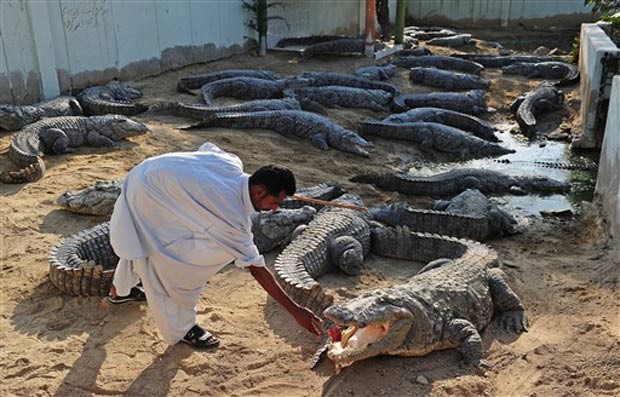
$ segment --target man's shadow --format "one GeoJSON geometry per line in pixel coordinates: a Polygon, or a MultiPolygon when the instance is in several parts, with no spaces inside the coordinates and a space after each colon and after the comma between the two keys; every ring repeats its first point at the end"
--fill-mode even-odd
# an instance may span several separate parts
{"type": "MultiPolygon", "coordinates": [[[[13,312],[10,321],[17,332],[50,342],[67,340],[82,344],[80,356],[71,364],[66,364],[70,369],[60,384],[54,395],[59,396],[94,394],[111,394],[165,396],[179,367],[178,363],[191,354],[192,350],[186,347],[170,346],[162,355],[154,355],[151,364],[142,370],[138,377],[129,384],[126,390],[118,390],[118,384],[113,390],[98,385],[97,379],[103,365],[117,337],[127,328],[136,330],[135,334],[137,353],[152,351],[139,342],[149,338],[159,337],[144,330],[142,319],[146,311],[146,306],[135,303],[125,304],[118,308],[110,304],[102,297],[74,297],[66,295],[55,288],[48,279],[36,286],[31,294],[18,303],[13,312]],[[89,335],[83,344],[78,337],[85,333],[89,335]]],[[[65,355],[77,349],[52,346],[49,353],[65,355]]]]}

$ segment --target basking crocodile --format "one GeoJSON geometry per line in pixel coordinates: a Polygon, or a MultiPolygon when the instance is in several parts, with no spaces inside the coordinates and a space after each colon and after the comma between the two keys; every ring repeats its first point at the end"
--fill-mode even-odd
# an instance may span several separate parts
{"type": "MultiPolygon", "coordinates": [[[[283,288],[295,302],[319,314],[333,302],[333,297],[325,293],[316,279],[334,267],[339,267],[344,273],[352,275],[359,274],[361,265],[370,248],[370,228],[368,214],[363,212],[351,209],[329,207],[321,210],[317,215],[306,227],[302,227],[294,233],[293,241],[288,245],[277,258],[274,266],[276,277],[283,288]]],[[[364,204],[357,195],[346,194],[333,201],[361,206],[364,204]]]]}
{"type": "Polygon", "coordinates": [[[443,37],[439,37],[431,39],[425,42],[428,45],[448,47],[459,47],[464,45],[469,44],[472,38],[471,34],[457,34],[459,35],[454,35],[443,37]]]}
{"type": "Polygon", "coordinates": [[[369,157],[367,149],[374,146],[354,132],[334,123],[326,118],[309,112],[293,110],[283,110],[281,111],[271,111],[243,113],[218,114],[193,125],[187,128],[206,127],[218,127],[248,129],[272,129],[287,137],[294,136],[309,139],[314,146],[322,150],[327,150],[331,147],[344,151],[363,156],[369,157]]]}
{"type": "Polygon", "coordinates": [[[76,96],[81,105],[86,116],[112,114],[117,114],[130,116],[139,114],[148,110],[148,106],[143,104],[131,102],[133,100],[142,97],[142,92],[137,89],[121,84],[110,84],[102,86],[90,87],[85,89],[76,96]]]}
{"type": "Polygon", "coordinates": [[[510,175],[487,169],[473,169],[464,168],[460,169],[453,169],[449,171],[429,176],[419,176],[403,173],[370,173],[357,175],[349,179],[353,182],[369,183],[381,188],[412,195],[435,196],[453,196],[467,189],[477,189],[486,194],[502,195],[504,194],[523,195],[531,193],[548,194],[567,193],[570,189],[570,183],[562,182],[542,176],[522,176],[510,175]]]}
{"type": "Polygon", "coordinates": [[[446,109],[431,107],[419,107],[405,112],[391,115],[382,120],[385,123],[403,123],[421,121],[434,122],[458,128],[472,133],[477,137],[494,142],[499,141],[494,134],[495,130],[488,122],[474,116],[446,109]]]}
{"type": "Polygon", "coordinates": [[[42,102],[32,105],[0,105],[0,128],[9,131],[13,131],[18,130],[29,124],[33,123],[44,117],[75,116],[79,116],[83,115],[83,110],[76,98],[68,96],[61,96],[51,100],[42,102]]]}
{"type": "Polygon", "coordinates": [[[481,64],[486,67],[493,68],[499,68],[516,63],[536,63],[552,61],[565,61],[567,57],[549,56],[520,55],[506,56],[502,56],[486,54],[481,54],[465,53],[463,54],[453,54],[450,56],[470,60],[481,64]]]}
{"type": "Polygon", "coordinates": [[[143,134],[147,131],[147,126],[120,115],[105,115],[92,117],[72,116],[45,118],[24,128],[15,135],[9,148],[9,158],[21,169],[17,171],[4,173],[0,177],[0,181],[4,183],[22,183],[35,181],[44,176],[45,166],[42,158],[45,153],[61,154],[73,152],[76,147],[87,145],[98,147],[115,147],[117,141],[133,136],[143,134]]]}
{"type": "Polygon", "coordinates": [[[459,73],[440,69],[421,67],[415,67],[410,69],[409,78],[412,82],[434,87],[442,88],[450,90],[485,89],[489,89],[491,85],[489,81],[478,76],[466,73],[459,73]]]}
{"type": "Polygon", "coordinates": [[[359,68],[354,71],[353,74],[370,79],[383,81],[388,80],[395,75],[396,71],[396,65],[390,64],[380,65],[359,68]]]}
{"type": "MultiPolygon", "coordinates": [[[[109,223],[106,222],[67,238],[54,247],[49,256],[49,276],[52,283],[63,292],[76,296],[107,296],[112,283],[114,271],[119,259],[114,252],[109,239],[109,223]]],[[[252,218],[253,222],[252,230],[255,236],[254,242],[261,253],[267,252],[279,245],[286,242],[296,227],[310,221],[316,213],[315,208],[307,207],[296,209],[285,209],[274,212],[266,211],[256,215],[252,218]]]]}
{"type": "Polygon", "coordinates": [[[400,56],[425,56],[432,55],[432,52],[427,48],[423,46],[418,46],[408,49],[404,49],[398,52],[399,57],[400,56]]]}
{"type": "Polygon", "coordinates": [[[369,210],[374,220],[392,226],[406,226],[416,231],[469,239],[480,241],[496,236],[503,236],[512,235],[517,233],[515,226],[516,220],[509,214],[501,209],[477,189],[468,189],[449,200],[437,200],[433,205],[432,210],[412,208],[408,204],[401,202],[373,208],[369,210]]]}
{"type": "Polygon", "coordinates": [[[433,67],[439,69],[445,69],[459,71],[477,75],[480,75],[484,68],[481,64],[474,62],[454,57],[444,56],[402,56],[392,60],[391,63],[400,67],[406,68],[417,67],[433,67]]]}
{"type": "Polygon", "coordinates": [[[343,39],[331,40],[310,45],[303,50],[301,54],[303,60],[307,60],[318,55],[337,55],[339,56],[347,54],[363,54],[365,48],[364,39],[352,38],[345,38],[343,39]]]}
{"type": "MultiPolygon", "coordinates": [[[[436,200],[433,205],[433,210],[443,211],[458,216],[484,217],[487,221],[486,233],[483,238],[495,236],[507,236],[519,233],[515,226],[517,222],[510,214],[500,208],[477,189],[468,189],[449,200],[436,200]]],[[[445,235],[460,237],[460,235],[450,233],[445,235]]],[[[478,240],[480,240],[473,237],[469,237],[478,240]]],[[[430,232],[437,233],[435,231],[430,232]]]]}
{"type": "Polygon", "coordinates": [[[385,111],[389,110],[393,97],[392,93],[383,90],[359,88],[342,86],[320,86],[316,87],[307,87],[292,89],[288,89],[284,91],[285,95],[292,96],[299,100],[302,103],[310,102],[332,107],[339,106],[357,108],[365,108],[377,111],[385,111]]]}
{"type": "Polygon", "coordinates": [[[411,108],[426,107],[437,107],[475,115],[492,112],[494,110],[487,107],[485,96],[486,94],[484,90],[473,90],[461,93],[445,92],[438,92],[426,94],[405,94],[394,98],[393,107],[395,111],[404,111],[411,108]]]}
{"type": "Polygon", "coordinates": [[[254,100],[239,104],[227,106],[214,106],[210,107],[205,105],[191,103],[165,102],[151,105],[149,109],[145,114],[156,114],[171,115],[198,120],[204,119],[219,113],[229,113],[250,112],[274,110],[301,110],[301,105],[296,99],[288,97],[289,98],[272,99],[254,100]]]}
{"type": "Polygon", "coordinates": [[[229,70],[225,70],[192,76],[188,76],[180,78],[177,85],[177,90],[181,92],[186,92],[192,94],[194,93],[189,90],[201,88],[205,84],[215,81],[229,78],[240,77],[249,77],[270,80],[276,80],[281,79],[280,75],[274,72],[266,70],[230,69],[229,70]]]}
{"type": "Polygon", "coordinates": [[[515,113],[517,121],[523,134],[531,139],[536,137],[537,128],[536,127],[536,116],[545,112],[556,111],[563,108],[564,96],[563,92],[558,89],[548,82],[543,82],[533,90],[517,98],[511,105],[511,110],[515,113]]]}
{"type": "Polygon", "coordinates": [[[436,350],[455,348],[460,350],[466,364],[475,367],[487,367],[491,365],[484,359],[484,350],[479,332],[491,323],[494,310],[500,312],[498,320],[504,328],[519,333],[527,331],[527,322],[523,304],[507,284],[504,273],[497,267],[499,260],[496,252],[488,247],[474,242],[441,236],[412,232],[408,228],[376,228],[372,230],[373,252],[383,256],[427,262],[432,261],[406,283],[365,293],[358,297],[331,306],[322,313],[327,319],[335,324],[343,337],[334,339],[328,348],[327,354],[338,370],[360,360],[379,355],[421,356],[436,350]]]}
{"type": "MultiPolygon", "coordinates": [[[[67,191],[57,198],[56,203],[68,211],[84,214],[103,216],[110,216],[117,198],[120,194],[123,181],[99,181],[93,185],[81,190],[73,191],[67,191]]],[[[345,191],[340,185],[333,183],[324,183],[314,186],[298,188],[296,195],[326,201],[331,200],[342,195],[345,191]]],[[[319,209],[320,205],[311,205],[292,198],[287,198],[280,204],[280,208],[294,209],[309,206],[319,209]]]]}
{"type": "Polygon", "coordinates": [[[375,121],[368,121],[361,125],[359,131],[363,136],[372,135],[376,135],[382,137],[412,141],[418,143],[421,150],[427,152],[433,149],[439,151],[459,154],[462,159],[482,157],[491,155],[501,155],[509,153],[514,153],[514,150],[505,148],[499,145],[477,137],[457,128],[433,122],[388,123],[375,121]]]}
{"type": "Polygon", "coordinates": [[[350,74],[330,72],[303,72],[290,80],[300,79],[302,81],[298,84],[303,87],[304,85],[317,87],[318,86],[343,86],[367,89],[383,90],[397,95],[399,92],[399,88],[392,84],[374,80],[363,77],[350,74]]]}
{"type": "Polygon", "coordinates": [[[308,79],[290,79],[270,80],[248,77],[236,77],[227,79],[217,80],[203,85],[201,89],[204,101],[209,106],[214,106],[214,98],[222,96],[248,100],[249,99],[264,99],[281,98],[283,95],[283,90],[291,87],[307,85],[308,79]]]}
{"type": "Polygon", "coordinates": [[[579,70],[577,66],[569,63],[553,61],[546,61],[548,62],[530,63],[515,63],[502,67],[502,73],[507,74],[511,74],[522,75],[530,79],[535,79],[539,78],[546,79],[561,79],[556,85],[566,85],[576,83],[579,79],[579,70]]]}

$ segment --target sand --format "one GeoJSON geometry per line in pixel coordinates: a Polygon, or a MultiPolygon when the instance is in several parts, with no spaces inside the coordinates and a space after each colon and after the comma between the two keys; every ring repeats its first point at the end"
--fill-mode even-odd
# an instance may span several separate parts
{"type": "MultiPolygon", "coordinates": [[[[55,198],[65,191],[86,187],[99,180],[120,179],[135,165],[147,157],[174,151],[192,151],[207,139],[240,156],[248,173],[272,161],[291,167],[302,186],[334,180],[362,196],[368,206],[408,197],[347,181],[356,172],[373,169],[394,170],[425,157],[414,146],[378,139],[373,156],[368,159],[334,150],[323,152],[298,139],[290,139],[266,130],[238,131],[217,128],[188,131],[175,130],[174,126],[188,122],[174,117],[136,117],[149,124],[150,132],[122,143],[119,149],[80,148],[75,154],[45,157],[48,171],[42,180],[26,185],[2,185],[1,206],[2,241],[1,246],[0,393],[4,396],[92,396],[96,395],[185,396],[239,396],[258,395],[303,396],[453,395],[466,396],[620,396],[620,332],[618,274],[619,257],[608,249],[600,222],[590,216],[564,219],[527,218],[524,234],[488,242],[499,252],[512,285],[525,303],[530,322],[530,332],[519,336],[503,331],[493,322],[483,333],[484,347],[493,368],[482,374],[459,365],[461,355],[455,350],[439,351],[424,357],[378,357],[359,362],[335,375],[330,361],[324,360],[312,371],[307,364],[320,340],[297,326],[290,315],[266,294],[247,272],[229,266],[211,280],[199,303],[198,321],[221,338],[219,349],[200,353],[185,345],[169,346],[161,340],[145,304],[110,305],[101,297],[80,298],[63,295],[48,281],[48,252],[62,239],[107,219],[65,212],[55,205],[55,198]]],[[[174,99],[198,103],[200,98],[175,92],[177,79],[185,75],[229,68],[267,68],[289,76],[308,70],[349,71],[372,62],[362,58],[318,58],[302,64],[291,54],[275,53],[262,58],[247,55],[191,67],[135,82],[149,103],[174,99]]],[[[421,268],[422,264],[371,257],[365,262],[363,275],[354,278],[332,273],[321,281],[339,297],[352,297],[364,290],[401,283],[421,268]]],[[[515,124],[506,104],[537,83],[517,78],[506,79],[497,70],[484,73],[494,80],[488,103],[499,110],[491,119],[515,124]]],[[[332,109],[329,116],[346,127],[355,128],[363,119],[385,115],[363,110],[332,109]]],[[[556,125],[574,122],[579,108],[578,87],[566,88],[569,106],[549,121],[556,125]]],[[[411,88],[403,69],[394,81],[408,92],[431,92],[431,88],[411,88]]],[[[12,134],[0,135],[0,147],[8,147],[12,134]]],[[[411,203],[426,207],[431,200],[409,198],[411,203]]],[[[12,168],[5,153],[2,157],[2,170],[12,168]]],[[[277,252],[266,255],[271,267],[277,252]]]]}

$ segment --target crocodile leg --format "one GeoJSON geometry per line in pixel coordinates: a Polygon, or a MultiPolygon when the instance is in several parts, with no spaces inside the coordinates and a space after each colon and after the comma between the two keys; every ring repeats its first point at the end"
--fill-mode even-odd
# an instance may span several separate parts
{"type": "Polygon", "coordinates": [[[472,323],[463,319],[454,319],[447,324],[445,335],[446,341],[456,346],[460,346],[461,353],[466,364],[477,368],[484,367],[491,367],[490,363],[483,359],[484,355],[483,350],[482,343],[480,335],[472,323]]]}
{"type": "Polygon", "coordinates": [[[494,305],[502,311],[498,319],[499,323],[505,328],[518,333],[527,332],[527,321],[523,305],[517,295],[510,288],[505,279],[505,274],[498,268],[488,270],[489,287],[494,305]]]}
{"type": "Polygon", "coordinates": [[[55,154],[70,153],[75,150],[69,147],[69,138],[66,133],[62,129],[58,128],[50,128],[40,132],[39,136],[47,152],[55,154]]]}
{"type": "Polygon", "coordinates": [[[339,236],[331,242],[329,253],[333,263],[334,263],[345,273],[349,275],[359,275],[364,258],[364,256],[362,244],[357,240],[350,236],[339,236]]]}
{"type": "Polygon", "coordinates": [[[88,144],[94,147],[115,147],[116,143],[110,138],[100,134],[95,131],[90,131],[86,138],[88,144]]]}

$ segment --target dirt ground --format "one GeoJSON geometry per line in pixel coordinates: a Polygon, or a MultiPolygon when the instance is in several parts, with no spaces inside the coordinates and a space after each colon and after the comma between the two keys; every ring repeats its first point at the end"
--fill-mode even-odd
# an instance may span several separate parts
{"type": "MultiPolygon", "coordinates": [[[[618,253],[608,249],[602,222],[591,215],[572,218],[527,218],[522,234],[489,242],[500,254],[511,283],[524,302],[530,322],[529,333],[518,336],[502,331],[494,322],[482,333],[488,359],[494,366],[483,375],[459,365],[460,355],[455,350],[439,351],[424,357],[378,357],[357,363],[336,375],[328,359],[311,371],[307,365],[320,340],[299,328],[285,311],[263,291],[248,273],[230,266],[214,277],[200,300],[198,320],[222,339],[219,349],[200,353],[184,345],[168,346],[160,338],[146,305],[132,304],[111,307],[103,298],[66,297],[49,282],[47,257],[52,247],[64,238],[106,220],[67,212],[56,207],[55,200],[64,191],[86,187],[99,180],[120,179],[136,164],[148,157],[174,151],[192,151],[207,139],[240,156],[248,172],[273,161],[292,168],[301,186],[334,180],[363,197],[368,206],[405,198],[418,206],[427,206],[431,199],[416,199],[349,182],[348,177],[363,170],[393,170],[425,157],[412,145],[378,139],[372,157],[368,159],[334,150],[322,152],[303,140],[285,138],[272,131],[212,129],[180,131],[173,128],[188,121],[172,117],[136,117],[148,124],[151,132],[123,143],[118,150],[82,148],[72,155],[46,156],[47,175],[33,184],[1,186],[1,244],[0,393],[5,396],[97,396],[101,395],[180,396],[246,396],[250,395],[325,396],[605,396],[620,395],[620,302],[618,253]]],[[[349,72],[372,61],[360,58],[319,58],[303,63],[289,53],[273,53],[263,58],[247,55],[191,67],[135,82],[145,93],[146,103],[172,99],[198,103],[199,97],[176,93],[176,82],[180,76],[230,68],[265,68],[290,76],[312,70],[349,72]]],[[[321,281],[339,297],[352,297],[364,290],[400,283],[420,269],[422,265],[370,256],[361,276],[352,278],[333,273],[321,281]]],[[[515,97],[535,86],[536,82],[502,76],[498,69],[484,72],[493,81],[488,103],[499,110],[490,120],[514,122],[506,107],[515,97]]],[[[365,118],[386,116],[366,110],[330,109],[330,118],[353,130],[365,118]]],[[[568,107],[551,118],[555,125],[574,122],[579,107],[578,86],[566,88],[568,107]]],[[[431,92],[431,88],[412,88],[403,69],[394,80],[406,92],[431,92]]],[[[8,147],[12,134],[0,135],[0,147],[8,147]]],[[[268,264],[273,265],[277,252],[267,254],[268,264]]],[[[4,153],[1,169],[12,167],[4,153]]]]}

